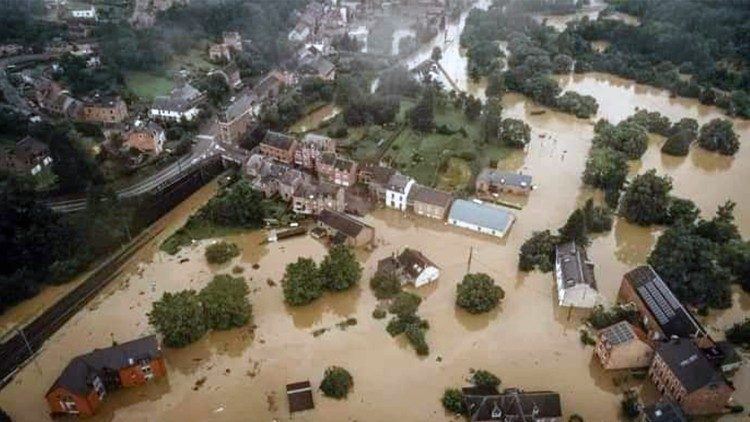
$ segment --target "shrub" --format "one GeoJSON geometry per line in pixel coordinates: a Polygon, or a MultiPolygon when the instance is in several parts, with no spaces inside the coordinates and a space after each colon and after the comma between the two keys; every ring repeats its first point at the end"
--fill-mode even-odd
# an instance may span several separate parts
{"type": "Polygon", "coordinates": [[[522,148],[531,141],[530,140],[531,130],[529,125],[518,119],[508,118],[503,120],[500,126],[499,137],[500,141],[505,145],[516,148],[522,148]]]}
{"type": "Polygon", "coordinates": [[[580,332],[580,340],[583,345],[592,346],[596,344],[595,340],[586,329],[581,329],[580,332]]]}
{"type": "Polygon", "coordinates": [[[320,385],[320,388],[327,397],[338,399],[346,398],[350,390],[353,386],[353,379],[350,373],[344,368],[336,366],[331,366],[325,370],[324,377],[320,385]]]}
{"type": "Polygon", "coordinates": [[[632,389],[625,392],[623,399],[621,403],[621,407],[623,415],[628,419],[632,420],[636,418],[640,415],[640,409],[638,393],[632,389]]]}
{"type": "Polygon", "coordinates": [[[611,308],[609,310],[605,309],[603,305],[596,305],[587,319],[587,322],[594,328],[598,330],[602,329],[622,321],[627,321],[631,323],[637,322],[638,318],[637,312],[633,307],[618,305],[611,308]]]}
{"type": "Polygon", "coordinates": [[[429,347],[426,342],[424,333],[424,329],[418,324],[413,323],[407,325],[404,332],[407,338],[410,343],[415,349],[416,353],[421,356],[425,356],[429,354],[429,347]]]}
{"type": "Polygon", "coordinates": [[[530,271],[537,269],[543,272],[547,272],[552,271],[554,265],[555,247],[559,240],[557,236],[552,235],[549,230],[538,232],[534,232],[530,238],[525,241],[521,247],[519,255],[519,269],[523,271],[530,271]]]}
{"type": "Polygon", "coordinates": [[[377,273],[370,279],[370,286],[377,299],[388,299],[393,297],[401,291],[401,281],[396,275],[392,274],[377,273]]]}
{"type": "Polygon", "coordinates": [[[496,307],[505,294],[502,288],[494,284],[494,280],[486,274],[482,273],[466,274],[463,280],[457,287],[457,294],[456,305],[469,312],[475,314],[487,312],[496,307]]]}
{"type": "Polygon", "coordinates": [[[738,323],[734,325],[726,331],[726,338],[731,342],[740,345],[746,345],[750,344],[750,319],[746,319],[744,322],[738,323]]]}
{"type": "Polygon", "coordinates": [[[444,408],[448,411],[455,414],[465,414],[464,399],[463,393],[459,389],[451,388],[445,390],[442,398],[441,402],[444,408]]]}
{"type": "Polygon", "coordinates": [[[183,347],[201,338],[208,330],[205,320],[204,311],[198,296],[194,290],[186,290],[176,293],[164,293],[161,299],[153,303],[152,311],[148,314],[149,322],[163,337],[164,344],[170,347],[183,347]]]}
{"type": "Polygon", "coordinates": [[[400,292],[395,297],[389,308],[389,312],[396,315],[400,318],[405,318],[414,316],[421,302],[421,297],[413,293],[407,292],[400,292]]]}
{"type": "Polygon", "coordinates": [[[382,319],[386,317],[387,313],[384,309],[378,308],[374,310],[372,314],[373,318],[378,319],[382,319]]]}
{"type": "Polygon", "coordinates": [[[350,247],[342,245],[338,245],[331,248],[329,252],[320,265],[318,272],[324,286],[329,290],[340,291],[348,289],[358,282],[362,273],[362,267],[357,261],[355,255],[350,247]]]}
{"type": "Polygon", "coordinates": [[[205,252],[205,257],[210,264],[222,264],[227,262],[240,254],[239,247],[235,244],[223,241],[218,242],[207,246],[205,252]]]}
{"type": "Polygon", "coordinates": [[[739,141],[737,135],[734,131],[732,122],[730,120],[717,118],[702,126],[698,138],[698,144],[703,148],[710,151],[716,151],[724,155],[733,155],[739,150],[739,141]]]}
{"type": "Polygon", "coordinates": [[[644,226],[655,224],[662,224],[668,221],[670,200],[669,195],[672,188],[672,179],[666,176],[660,178],[653,169],[643,174],[636,176],[628,187],[622,199],[621,212],[625,219],[632,223],[644,226]]]}
{"type": "Polygon", "coordinates": [[[308,304],[317,299],[323,294],[323,283],[320,278],[317,266],[313,260],[308,258],[299,258],[296,262],[287,265],[284,277],[282,283],[285,301],[292,306],[299,306],[308,304]]]}
{"type": "Polygon", "coordinates": [[[218,275],[198,294],[205,312],[206,324],[213,329],[224,330],[243,326],[250,321],[252,308],[247,298],[249,291],[243,277],[235,278],[228,275],[218,275]]]}
{"type": "Polygon", "coordinates": [[[472,382],[475,386],[480,387],[498,387],[502,381],[498,377],[489,371],[480,369],[480,370],[475,371],[472,377],[472,382]]]}

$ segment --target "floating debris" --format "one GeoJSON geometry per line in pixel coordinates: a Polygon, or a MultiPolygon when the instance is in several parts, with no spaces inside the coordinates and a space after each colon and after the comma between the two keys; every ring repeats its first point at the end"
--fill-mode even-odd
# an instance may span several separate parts
{"type": "Polygon", "coordinates": [[[323,334],[329,330],[329,328],[325,327],[327,328],[322,328],[314,330],[311,334],[315,337],[317,337],[323,334]]]}
{"type": "Polygon", "coordinates": [[[200,389],[206,381],[207,379],[208,378],[204,376],[196,380],[196,381],[193,387],[193,390],[196,391],[200,389]]]}
{"type": "Polygon", "coordinates": [[[276,286],[276,282],[269,278],[268,277],[267,282],[268,286],[272,287],[276,286]]]}

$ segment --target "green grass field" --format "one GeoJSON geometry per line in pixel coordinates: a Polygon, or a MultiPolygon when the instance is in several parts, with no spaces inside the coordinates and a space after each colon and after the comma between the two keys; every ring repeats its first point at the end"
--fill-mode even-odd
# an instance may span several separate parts
{"type": "Polygon", "coordinates": [[[156,96],[169,94],[173,86],[173,81],[168,77],[145,72],[127,72],[125,75],[126,84],[131,91],[143,100],[150,101],[156,96]]]}

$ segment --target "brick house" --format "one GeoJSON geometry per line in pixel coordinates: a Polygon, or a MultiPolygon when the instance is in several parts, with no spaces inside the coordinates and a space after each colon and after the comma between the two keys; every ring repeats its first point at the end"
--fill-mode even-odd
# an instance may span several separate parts
{"type": "Polygon", "coordinates": [[[477,196],[487,198],[491,198],[496,197],[500,194],[507,193],[522,195],[527,195],[533,189],[531,175],[525,175],[517,173],[500,171],[494,169],[484,168],[477,177],[475,187],[477,196]]]}
{"type": "Polygon", "coordinates": [[[231,102],[218,116],[219,136],[220,141],[228,143],[237,141],[241,136],[245,134],[253,121],[252,110],[255,100],[253,96],[246,92],[243,92],[233,99],[231,102]]]}
{"type": "Polygon", "coordinates": [[[656,387],[665,397],[679,404],[687,415],[702,415],[717,414],[725,412],[734,390],[718,368],[714,366],[691,340],[678,338],[665,341],[656,342],[655,355],[649,371],[649,376],[656,387]]]}
{"type": "Polygon", "coordinates": [[[296,165],[307,170],[315,170],[317,163],[324,152],[335,152],[336,141],[331,138],[324,136],[310,133],[305,135],[303,139],[298,143],[298,147],[295,151],[295,156],[294,161],[296,165]]]}
{"type": "Polygon", "coordinates": [[[417,184],[415,184],[411,190],[408,199],[409,204],[412,206],[414,213],[419,215],[442,220],[447,213],[453,200],[453,196],[449,193],[437,190],[417,184]]]}
{"type": "Polygon", "coordinates": [[[335,161],[333,166],[334,172],[332,181],[337,185],[346,186],[350,186],[356,184],[357,174],[357,163],[354,161],[346,158],[338,157],[335,161]]]}
{"type": "Polygon", "coordinates": [[[648,340],[646,333],[639,328],[633,326],[626,321],[622,321],[598,331],[594,353],[599,359],[603,367],[609,370],[639,368],[647,368],[651,363],[654,352],[648,340]]]}
{"type": "Polygon", "coordinates": [[[320,154],[319,158],[316,162],[316,166],[315,170],[319,178],[330,181],[334,180],[335,173],[335,169],[334,167],[337,157],[335,152],[331,152],[325,151],[320,154]]]}
{"type": "Polygon", "coordinates": [[[396,170],[392,168],[375,164],[370,164],[359,165],[358,174],[358,182],[367,185],[372,194],[381,201],[385,201],[386,191],[386,187],[390,179],[396,172],[396,170]]]}
{"type": "Polygon", "coordinates": [[[125,103],[120,97],[109,97],[95,96],[84,101],[81,116],[84,121],[98,123],[122,123],[128,116],[128,111],[125,103]]]}
{"type": "Polygon", "coordinates": [[[166,139],[165,132],[161,126],[154,122],[149,122],[145,124],[137,122],[135,127],[130,131],[126,135],[123,146],[127,148],[133,148],[143,153],[148,153],[156,155],[161,153],[166,139]]]}
{"type": "Polygon", "coordinates": [[[342,187],[326,182],[321,182],[317,183],[303,183],[298,186],[295,191],[292,198],[292,210],[297,214],[317,215],[324,209],[328,209],[339,212],[344,212],[345,208],[345,192],[342,187]]]}
{"type": "Polygon", "coordinates": [[[98,350],[73,358],[47,392],[46,399],[53,415],[68,414],[83,416],[92,416],[107,394],[123,387],[139,386],[153,379],[166,376],[166,366],[156,337],[154,335],[98,350]]]}
{"type": "Polygon", "coordinates": [[[260,150],[262,154],[284,163],[289,164],[294,163],[294,153],[296,149],[297,142],[294,138],[284,134],[272,131],[268,131],[260,144],[260,150]]]}
{"type": "Polygon", "coordinates": [[[49,148],[46,144],[34,138],[27,136],[16,143],[13,147],[6,150],[0,150],[0,169],[20,174],[29,174],[33,176],[38,174],[52,165],[53,161],[49,148]]]}
{"type": "Polygon", "coordinates": [[[297,188],[304,183],[306,178],[304,173],[299,170],[291,168],[289,168],[277,179],[278,191],[279,194],[284,201],[291,201],[297,188]]]}
{"type": "Polygon", "coordinates": [[[647,332],[651,341],[673,338],[673,337],[693,339],[702,348],[712,347],[714,344],[702,326],[675,296],[666,284],[651,266],[640,266],[630,271],[624,275],[618,295],[618,300],[622,303],[633,303],[638,309],[642,319],[643,326],[647,328],[647,332]]]}
{"type": "Polygon", "coordinates": [[[472,422],[484,422],[495,421],[506,422],[510,421],[527,422],[563,422],[561,402],[559,394],[551,391],[524,391],[515,388],[505,389],[501,394],[495,387],[469,387],[462,389],[464,400],[464,406],[470,416],[472,422]]]}
{"type": "Polygon", "coordinates": [[[323,209],[318,216],[317,225],[324,230],[334,244],[343,244],[354,247],[361,247],[371,244],[374,240],[374,228],[358,220],[343,213],[327,209],[323,209]]]}

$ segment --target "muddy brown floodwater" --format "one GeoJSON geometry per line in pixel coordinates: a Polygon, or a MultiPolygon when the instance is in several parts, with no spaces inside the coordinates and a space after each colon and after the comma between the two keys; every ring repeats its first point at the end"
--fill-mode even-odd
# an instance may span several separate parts
{"type": "MultiPolygon", "coordinates": [[[[48,420],[43,394],[71,357],[98,347],[150,333],[146,313],[162,292],[203,287],[215,273],[229,272],[236,265],[242,266],[251,292],[256,327],[212,333],[186,349],[166,350],[169,377],[141,388],[119,391],[108,397],[94,421],[168,420],[290,420],[284,392],[285,383],[308,379],[317,386],[327,365],[343,365],[354,375],[355,389],[346,401],[335,401],[315,394],[316,410],[293,416],[301,421],[414,421],[454,419],[443,412],[439,399],[445,386],[462,386],[470,368],[484,368],[499,374],[505,386],[556,390],[562,395],[564,414],[580,413],[589,421],[617,421],[621,390],[612,380],[620,374],[603,372],[592,358],[592,348],[580,345],[578,330],[583,315],[556,308],[552,275],[517,272],[517,250],[532,231],[558,228],[576,206],[595,194],[581,184],[581,176],[593,133],[593,122],[542,108],[519,95],[509,94],[503,98],[505,116],[522,118],[532,126],[532,141],[527,150],[510,154],[499,166],[532,174],[536,186],[506,240],[498,240],[466,232],[439,222],[381,209],[366,218],[376,229],[378,247],[371,253],[359,253],[366,272],[359,287],[346,293],[328,294],[310,306],[299,308],[285,307],[279,282],[286,264],[303,255],[319,260],[325,253],[324,246],[307,236],[261,247],[261,231],[231,237],[242,246],[243,255],[223,266],[209,266],[202,255],[207,241],[197,243],[172,257],[157,251],[155,241],[134,258],[128,272],[49,340],[41,354],[0,393],[0,405],[19,421],[48,420]],[[378,260],[407,245],[422,251],[443,269],[438,283],[416,291],[425,299],[418,312],[431,323],[427,338],[432,354],[420,359],[402,338],[392,339],[385,331],[386,321],[370,317],[377,302],[366,284],[378,260]],[[455,286],[467,269],[469,249],[474,249],[471,271],[490,273],[507,292],[502,307],[487,315],[471,316],[455,308],[455,286]],[[353,316],[359,323],[342,331],[335,324],[353,316]],[[316,338],[311,332],[324,328],[330,329],[316,338]],[[196,381],[205,378],[205,382],[195,391],[196,381]]],[[[643,159],[631,164],[632,175],[652,168],[673,178],[675,194],[694,200],[708,216],[728,198],[737,202],[736,217],[743,237],[750,238],[750,122],[733,120],[742,144],[736,158],[723,157],[694,148],[686,158],[673,158],[660,154],[662,139],[654,135],[643,159]]],[[[609,75],[587,74],[559,78],[564,88],[595,96],[600,104],[598,115],[616,122],[632,114],[636,107],[658,111],[673,120],[693,116],[701,123],[722,115],[720,110],[609,75]]],[[[634,266],[644,263],[658,236],[659,229],[637,227],[617,219],[612,232],[596,237],[589,249],[602,295],[613,303],[623,274],[634,266]]],[[[732,308],[702,318],[712,335],[722,339],[725,328],[749,315],[750,297],[735,288],[732,308]]],[[[159,222],[165,230],[157,242],[181,225],[190,213],[211,196],[216,186],[208,185],[159,222]]],[[[461,87],[482,95],[482,84],[470,84],[465,75],[465,58],[456,46],[445,45],[448,72],[461,87]]],[[[734,376],[737,402],[750,405],[750,366],[746,365],[734,376]]],[[[651,398],[647,382],[643,394],[651,398]]],[[[727,415],[723,420],[742,420],[727,415]]]]}

